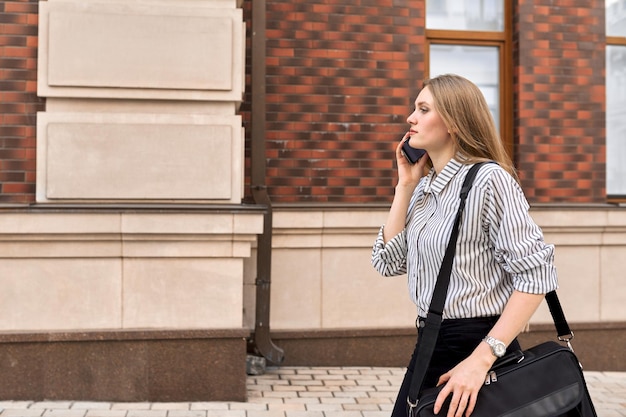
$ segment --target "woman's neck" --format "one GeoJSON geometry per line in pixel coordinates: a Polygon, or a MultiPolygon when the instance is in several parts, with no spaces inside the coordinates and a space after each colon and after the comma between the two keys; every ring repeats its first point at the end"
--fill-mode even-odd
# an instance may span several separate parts
{"type": "Polygon", "coordinates": [[[454,152],[437,153],[434,155],[429,154],[435,173],[436,174],[440,173],[445,167],[454,157],[454,152]]]}

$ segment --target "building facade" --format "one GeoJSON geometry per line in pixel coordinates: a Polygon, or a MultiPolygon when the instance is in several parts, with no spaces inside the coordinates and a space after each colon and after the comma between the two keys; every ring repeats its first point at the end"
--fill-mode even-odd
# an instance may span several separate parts
{"type": "MultiPolygon", "coordinates": [[[[626,255],[626,176],[622,162],[626,157],[626,35],[620,32],[626,11],[625,1],[530,0],[465,2],[395,1],[149,0],[2,1],[0,44],[0,281],[0,368],[7,377],[0,385],[0,397],[8,399],[177,400],[245,399],[245,354],[263,355],[271,362],[293,365],[405,365],[414,342],[415,308],[407,298],[405,277],[380,278],[370,266],[370,249],[391,201],[395,182],[394,151],[422,79],[443,72],[455,72],[473,79],[486,95],[506,146],[514,159],[535,220],[543,228],[547,242],[555,243],[561,302],[576,336],[574,344],[587,370],[625,370],[626,313],[621,259],[626,255]],[[72,383],[63,371],[81,376],[72,383]]],[[[522,342],[555,337],[545,305],[534,317],[522,342]]]]}

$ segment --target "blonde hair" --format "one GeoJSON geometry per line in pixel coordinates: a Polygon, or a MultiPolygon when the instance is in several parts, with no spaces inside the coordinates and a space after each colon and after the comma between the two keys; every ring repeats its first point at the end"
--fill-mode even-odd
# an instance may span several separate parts
{"type": "Polygon", "coordinates": [[[466,78],[453,74],[444,74],[424,81],[423,88],[428,87],[434,101],[434,106],[448,129],[455,144],[457,154],[461,156],[466,163],[474,163],[488,160],[492,160],[496,162],[517,180],[517,175],[511,159],[504,147],[485,99],[479,88],[466,78]]]}

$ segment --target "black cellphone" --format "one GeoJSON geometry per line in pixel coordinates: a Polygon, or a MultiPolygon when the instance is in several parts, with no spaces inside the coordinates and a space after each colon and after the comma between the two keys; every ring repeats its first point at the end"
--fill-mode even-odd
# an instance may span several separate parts
{"type": "Polygon", "coordinates": [[[404,156],[405,156],[409,163],[414,164],[427,152],[423,149],[414,148],[409,145],[408,140],[404,140],[402,146],[402,152],[404,156]]]}

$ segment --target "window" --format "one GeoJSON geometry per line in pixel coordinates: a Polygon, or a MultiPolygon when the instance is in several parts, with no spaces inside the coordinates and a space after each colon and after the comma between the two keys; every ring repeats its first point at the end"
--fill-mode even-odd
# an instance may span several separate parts
{"type": "Polygon", "coordinates": [[[499,92],[500,79],[499,62],[499,52],[497,47],[489,46],[476,46],[458,45],[434,44],[430,46],[430,74],[434,75],[449,72],[451,68],[458,68],[457,73],[473,81],[481,90],[486,99],[497,126],[500,124],[499,115],[500,111],[499,92]]]}
{"type": "Polygon", "coordinates": [[[428,0],[427,5],[426,28],[431,29],[475,31],[504,31],[504,12],[503,8],[504,4],[503,0],[428,0]]]}
{"type": "Polygon", "coordinates": [[[605,0],[606,10],[606,33],[607,37],[606,58],[606,129],[607,175],[606,182],[608,199],[618,201],[626,201],[626,63],[626,0],[605,0]]]}
{"type": "Polygon", "coordinates": [[[511,19],[504,19],[510,12],[508,8],[510,3],[503,0],[428,0],[426,8],[426,32],[428,52],[428,61],[427,66],[430,77],[445,73],[456,73],[473,81],[481,90],[486,98],[507,149],[512,157],[513,146],[512,131],[512,82],[510,81],[512,69],[509,37],[512,29],[506,23],[511,19]]]}

